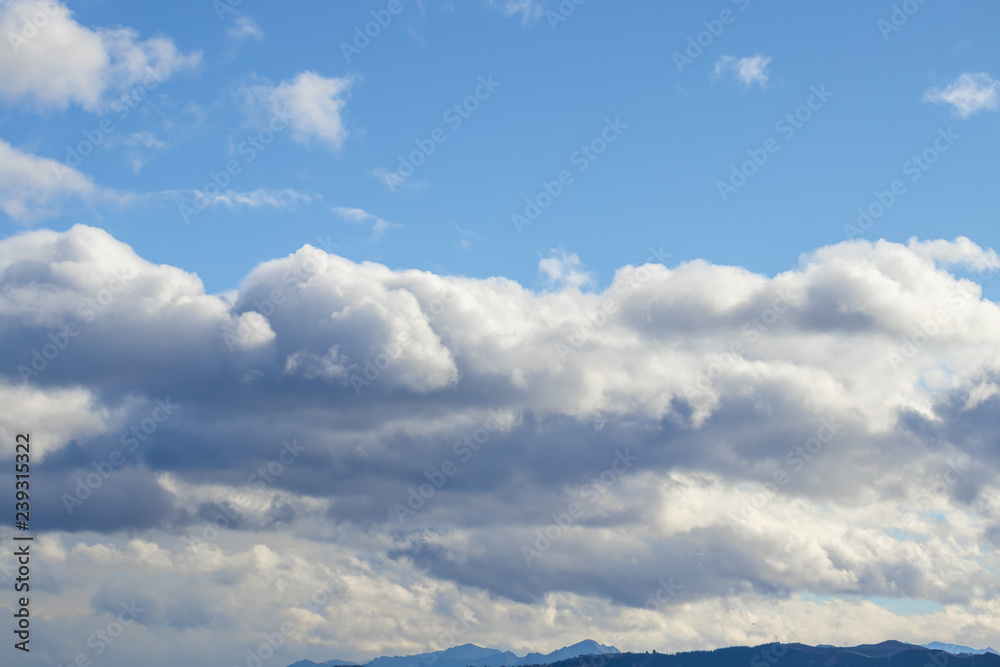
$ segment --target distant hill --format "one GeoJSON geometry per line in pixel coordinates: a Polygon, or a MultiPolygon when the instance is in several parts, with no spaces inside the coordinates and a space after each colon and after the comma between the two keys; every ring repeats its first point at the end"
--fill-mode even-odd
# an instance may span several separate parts
{"type": "MultiPolygon", "coordinates": [[[[441,651],[408,656],[380,657],[363,664],[363,667],[527,667],[535,665],[553,667],[892,667],[1000,667],[1000,654],[991,648],[979,649],[937,642],[922,646],[892,640],[874,644],[845,647],[827,645],[811,646],[803,644],[767,644],[753,647],[739,646],[707,651],[697,651],[671,654],[653,653],[621,653],[616,648],[586,640],[548,654],[532,653],[520,658],[512,652],[466,644],[441,651]]],[[[320,663],[302,660],[288,667],[341,667],[357,664],[338,660],[320,663]]]]}
{"type": "Polygon", "coordinates": [[[1000,667],[1000,656],[992,653],[958,655],[895,641],[888,641],[879,644],[850,647],[809,646],[802,644],[771,644],[752,647],[733,647],[707,651],[700,651],[672,654],[644,653],[624,653],[602,656],[584,656],[552,663],[548,667],[793,667],[929,667],[1000,667]]]}
{"type": "Polygon", "coordinates": [[[934,650],[942,650],[957,655],[964,653],[971,654],[981,654],[990,653],[1000,655],[1000,653],[991,647],[983,649],[975,649],[965,646],[951,644],[947,644],[939,642],[933,642],[922,646],[934,650]]]}
{"type": "MultiPolygon", "coordinates": [[[[605,654],[618,653],[617,649],[611,646],[606,646],[592,640],[585,640],[571,646],[565,647],[548,654],[530,653],[522,658],[511,652],[493,648],[485,648],[470,644],[466,644],[439,651],[406,656],[385,656],[376,658],[366,663],[360,663],[364,667],[464,667],[518,667],[531,664],[548,664],[589,654],[605,654]]],[[[340,667],[359,664],[340,660],[317,663],[306,660],[301,660],[287,667],[340,667]]]]}

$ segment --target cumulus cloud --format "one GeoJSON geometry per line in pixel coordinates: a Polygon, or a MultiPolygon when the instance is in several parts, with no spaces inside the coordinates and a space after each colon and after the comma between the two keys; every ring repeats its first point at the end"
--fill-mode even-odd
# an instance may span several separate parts
{"type": "Polygon", "coordinates": [[[354,79],[350,77],[338,78],[324,77],[314,72],[305,71],[275,86],[269,82],[244,87],[242,93],[252,106],[279,117],[290,117],[292,138],[302,145],[310,146],[316,143],[332,151],[339,150],[349,133],[343,122],[343,113],[354,79]]]}
{"type": "MultiPolygon", "coordinates": [[[[995,415],[1000,403],[1000,306],[982,297],[982,287],[1000,268],[997,254],[964,238],[899,243],[850,241],[818,249],[776,277],[701,261],[621,267],[607,288],[583,293],[565,279],[580,267],[565,253],[546,266],[564,282],[540,293],[503,278],[475,279],[354,262],[311,246],[255,267],[229,298],[206,294],[196,275],[151,263],[101,230],[79,225],[65,232],[28,232],[0,241],[0,394],[19,408],[0,414],[0,434],[23,430],[21,409],[43,420],[63,401],[71,408],[49,426],[38,472],[38,531],[60,540],[58,568],[40,573],[66,603],[37,636],[85,638],[124,596],[148,601],[150,613],[135,629],[136,647],[183,636],[158,664],[184,664],[197,649],[224,663],[284,618],[306,630],[288,646],[297,659],[370,658],[389,637],[395,653],[419,651],[458,615],[470,624],[461,640],[531,650],[558,648],[588,635],[621,648],[676,650],[792,637],[815,643],[964,636],[974,646],[1000,641],[995,586],[1000,499],[995,415]],[[126,459],[70,516],[63,497],[117,449],[126,459]],[[863,598],[927,600],[932,611],[904,616],[863,598]],[[311,610],[297,602],[328,577],[340,587],[328,603],[311,610]],[[683,587],[671,604],[649,606],[663,580],[683,587]],[[191,618],[211,629],[212,645],[191,627],[191,618]],[[59,337],[71,321],[78,334],[59,337]]],[[[80,648],[55,638],[44,649],[65,664],[80,648]]],[[[118,665],[135,656],[124,642],[118,665]]]]}
{"type": "Polygon", "coordinates": [[[716,62],[713,72],[713,79],[719,79],[729,74],[736,81],[742,84],[746,90],[756,83],[763,89],[768,81],[770,74],[767,69],[772,59],[770,56],[757,55],[737,59],[730,55],[724,55],[716,62]]]}
{"type": "Polygon", "coordinates": [[[104,110],[112,98],[144,80],[152,71],[160,81],[179,71],[196,67],[202,58],[200,52],[182,53],[169,38],[159,36],[141,40],[136,32],[128,27],[90,28],[78,23],[65,5],[53,0],[4,0],[0,5],[0,31],[10,43],[8,48],[0,49],[0,97],[9,103],[20,103],[36,109],[64,109],[73,104],[94,112],[104,110]]]}
{"type": "Polygon", "coordinates": [[[961,118],[966,118],[980,111],[987,110],[996,110],[1000,104],[1000,81],[994,79],[987,73],[979,73],[965,72],[945,88],[932,88],[925,92],[924,101],[951,105],[954,113],[961,118]]]}

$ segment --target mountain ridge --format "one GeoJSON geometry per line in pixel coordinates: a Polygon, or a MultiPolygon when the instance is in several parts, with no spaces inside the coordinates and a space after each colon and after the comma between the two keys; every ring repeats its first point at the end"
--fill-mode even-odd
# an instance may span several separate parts
{"type": "Polygon", "coordinates": [[[840,647],[824,644],[814,646],[798,643],[774,643],[755,646],[736,646],[709,650],[672,653],[622,653],[616,648],[588,639],[545,654],[532,652],[520,657],[510,651],[482,647],[469,643],[438,651],[405,656],[381,656],[365,662],[334,660],[319,663],[303,660],[292,663],[289,667],[472,667],[727,667],[742,659],[751,667],[808,667],[820,662],[826,667],[958,667],[1000,667],[1000,653],[991,647],[976,649],[961,645],[937,642],[921,645],[889,640],[874,644],[840,647]],[[942,651],[952,658],[940,658],[942,651]]]}

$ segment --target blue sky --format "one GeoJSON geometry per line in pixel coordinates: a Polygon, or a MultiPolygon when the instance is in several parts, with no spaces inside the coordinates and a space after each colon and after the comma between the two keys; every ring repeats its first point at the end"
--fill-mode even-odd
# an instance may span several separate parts
{"type": "Polygon", "coordinates": [[[0,0],[0,467],[13,466],[15,433],[32,432],[36,546],[35,649],[41,664],[172,665],[244,664],[265,634],[292,627],[272,665],[417,653],[469,642],[518,652],[548,652],[588,638],[626,650],[665,652],[780,641],[846,645],[894,640],[1000,646],[1000,453],[997,449],[1000,378],[996,180],[1000,86],[996,3],[880,0],[799,3],[558,0],[386,0],[314,3],[0,0]],[[120,617],[123,603],[145,610],[100,657],[87,640],[120,617]]]}
{"type": "MultiPolygon", "coordinates": [[[[887,31],[878,21],[892,21],[892,4],[864,2],[781,6],[741,2],[582,4],[565,21],[482,2],[408,2],[362,51],[345,55],[342,48],[386,3],[311,3],[288,9],[246,2],[236,7],[199,1],[159,7],[106,2],[75,2],[70,8],[83,26],[132,26],[141,38],[166,35],[182,53],[201,52],[201,62],[158,85],[125,119],[108,110],[115,131],[78,168],[98,185],[145,197],[125,207],[107,203],[67,206],[43,224],[61,230],[81,221],[105,228],[149,258],[195,271],[211,292],[234,288],[252,266],[328,235],[345,258],[475,277],[502,275],[539,288],[538,261],[556,248],[575,254],[604,286],[618,267],[646,259],[648,246],[663,247],[674,263],[698,257],[771,275],[795,267],[800,253],[845,239],[844,227],[901,173],[902,164],[931,145],[939,128],[952,127],[961,138],[864,236],[898,241],[964,235],[985,246],[996,246],[991,168],[999,130],[990,109],[961,119],[949,105],[924,102],[927,90],[947,87],[964,72],[996,72],[997,51],[990,34],[1000,9],[984,0],[956,8],[928,1],[897,30],[887,31]],[[174,199],[151,193],[199,189],[232,158],[239,143],[263,126],[240,97],[248,86],[289,80],[302,71],[352,81],[341,112],[345,138],[338,146],[280,135],[251,163],[245,163],[229,187],[236,192],[294,190],[310,198],[281,209],[265,206],[212,207],[185,224],[174,199]],[[510,219],[569,163],[574,150],[598,136],[606,118],[619,118],[629,129],[530,226],[518,234],[510,219]],[[437,127],[446,130],[447,139],[406,184],[391,192],[372,171],[393,168],[437,127]],[[769,137],[780,138],[780,150],[725,202],[716,184],[769,137]],[[784,140],[773,124],[808,100],[811,86],[824,86],[834,94],[794,136],[784,140]],[[766,80],[743,85],[730,73],[712,77],[720,58],[767,57],[766,80]],[[501,85],[455,130],[442,114],[475,91],[480,76],[491,76],[501,85]],[[726,9],[732,21],[680,73],[673,57],[726,9]],[[369,226],[347,223],[333,208],[359,208],[394,225],[376,239],[369,226]],[[128,147],[125,140],[138,132],[154,145],[128,147]],[[255,26],[235,37],[239,25],[255,26]]],[[[3,139],[28,153],[60,160],[102,117],[73,104],[43,112],[16,102],[3,105],[3,139]]],[[[6,234],[24,230],[25,222],[5,218],[6,234]]]]}

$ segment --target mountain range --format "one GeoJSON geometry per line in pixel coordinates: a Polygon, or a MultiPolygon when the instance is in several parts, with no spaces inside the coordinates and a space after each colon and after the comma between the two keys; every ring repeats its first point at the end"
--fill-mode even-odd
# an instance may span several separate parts
{"type": "Polygon", "coordinates": [[[406,656],[379,657],[365,663],[336,660],[319,663],[301,659],[287,667],[343,667],[357,665],[364,667],[526,667],[530,665],[547,665],[551,667],[730,667],[735,664],[741,667],[914,667],[1000,667],[1000,654],[994,648],[976,649],[965,646],[936,642],[918,645],[890,640],[876,644],[842,647],[827,645],[811,646],[797,643],[785,644],[769,644],[752,647],[739,646],[706,651],[696,651],[672,654],[652,653],[622,653],[612,646],[606,646],[591,639],[545,654],[531,652],[521,658],[512,652],[466,644],[439,651],[406,656]]]}
{"type": "Polygon", "coordinates": [[[533,653],[520,657],[509,651],[480,647],[469,643],[440,651],[406,656],[378,657],[366,663],[360,663],[338,660],[332,660],[321,663],[303,660],[294,663],[287,667],[339,667],[351,665],[362,665],[366,667],[466,667],[520,667],[528,665],[548,664],[581,656],[614,653],[619,653],[618,649],[611,646],[606,646],[592,640],[585,640],[571,646],[565,647],[547,654],[533,653]]]}

